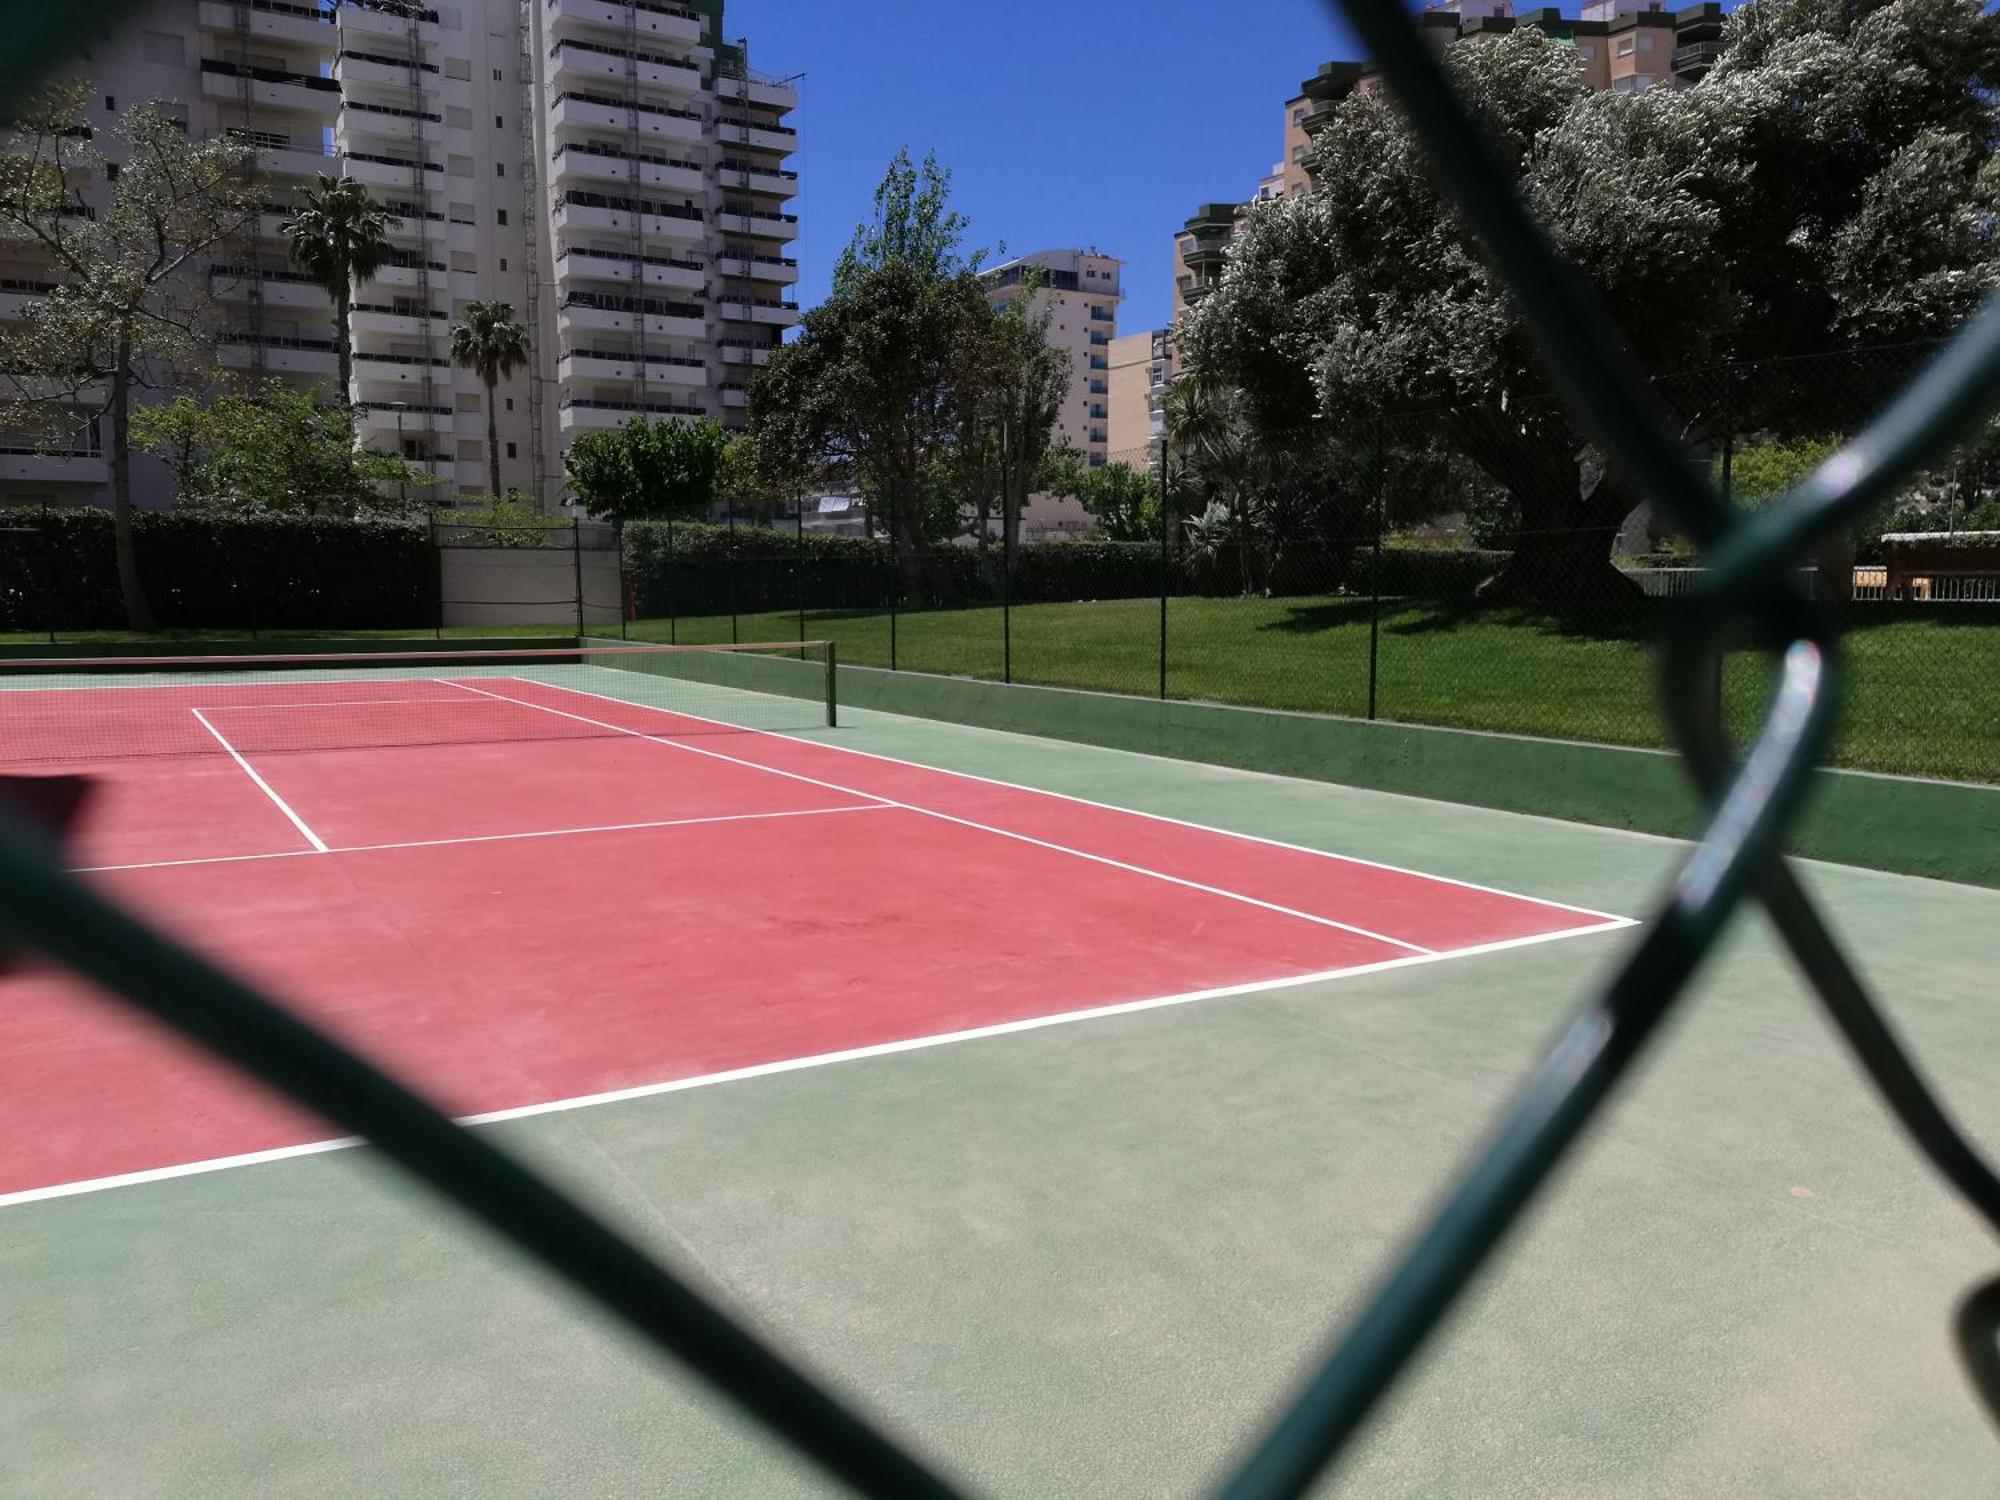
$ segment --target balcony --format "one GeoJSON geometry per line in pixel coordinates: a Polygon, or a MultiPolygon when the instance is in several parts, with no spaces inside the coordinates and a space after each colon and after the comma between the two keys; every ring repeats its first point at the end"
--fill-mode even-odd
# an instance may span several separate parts
{"type": "Polygon", "coordinates": [[[423,392],[449,380],[449,361],[438,356],[356,350],[354,357],[354,377],[357,386],[370,401],[393,400],[402,392],[423,392]]]}
{"type": "Polygon", "coordinates": [[[57,283],[13,278],[0,279],[0,321],[15,321],[24,316],[28,308],[42,297],[56,289],[57,283]]]}
{"type": "Polygon", "coordinates": [[[559,425],[562,431],[611,429],[623,426],[633,415],[666,416],[697,418],[707,415],[701,407],[684,403],[641,401],[624,402],[566,397],[560,403],[559,425]]]}
{"type": "Polygon", "coordinates": [[[739,68],[718,66],[715,78],[715,93],[721,99],[742,101],[781,111],[788,111],[797,107],[798,97],[795,85],[785,80],[739,68]]]}
{"type": "Polygon", "coordinates": [[[629,27],[637,36],[693,46],[702,42],[703,26],[699,14],[689,8],[646,0],[630,5],[604,0],[546,0],[546,22],[552,36],[590,35],[595,29],[624,35],[629,27]]]}
{"type": "Polygon", "coordinates": [[[103,486],[110,482],[110,461],[102,452],[84,448],[44,451],[19,444],[18,439],[7,437],[0,440],[0,482],[51,483],[103,486]]]}
{"type": "Polygon", "coordinates": [[[771,346],[750,344],[746,341],[730,339],[720,339],[716,341],[721,360],[726,364],[737,365],[762,366],[768,363],[772,352],[771,346]]]}
{"type": "Polygon", "coordinates": [[[730,205],[717,215],[718,225],[725,231],[776,241],[789,241],[797,238],[799,231],[797,215],[750,211],[746,212],[743,205],[730,205]]]}
{"type": "Polygon", "coordinates": [[[1088,392],[1093,395],[1108,395],[1108,381],[1093,379],[1088,384],[1088,392]]]}
{"type": "Polygon", "coordinates": [[[365,85],[403,90],[416,86],[432,86],[440,70],[437,64],[388,53],[344,49],[334,65],[334,78],[346,88],[365,85]]]}
{"type": "Polygon", "coordinates": [[[1227,262],[1227,240],[1198,241],[1183,253],[1183,262],[1189,269],[1220,268],[1227,262]]]}
{"type": "Polygon", "coordinates": [[[343,101],[337,119],[337,130],[343,145],[350,139],[359,137],[392,142],[401,145],[419,142],[437,134],[443,123],[441,114],[350,99],[343,101]]]}
{"type": "Polygon", "coordinates": [[[294,271],[217,266],[211,269],[211,292],[218,301],[233,304],[260,303],[265,306],[314,312],[330,317],[331,299],[324,287],[309,275],[294,271]]]}
{"type": "Polygon", "coordinates": [[[798,172],[787,169],[781,169],[767,163],[730,157],[717,162],[715,177],[720,186],[781,199],[790,199],[798,195],[798,172]]]}
{"type": "Polygon", "coordinates": [[[737,382],[729,382],[719,387],[721,401],[724,408],[737,409],[747,408],[747,387],[737,382]]]}
{"type": "Polygon", "coordinates": [[[781,155],[788,154],[796,149],[796,131],[790,128],[729,116],[718,116],[715,137],[724,144],[771,152],[781,155]]]}
{"type": "Polygon", "coordinates": [[[606,84],[638,87],[691,98],[702,93],[702,74],[698,63],[640,49],[631,50],[593,41],[568,39],[557,42],[550,52],[551,76],[557,87],[581,86],[586,89],[606,84]]]}
{"type": "Polygon", "coordinates": [[[403,438],[434,434],[450,435],[453,431],[453,410],[449,405],[392,402],[358,403],[354,406],[359,430],[366,435],[392,439],[398,452],[403,438]]]}
{"type": "Polygon", "coordinates": [[[228,33],[234,37],[312,47],[323,50],[333,47],[336,35],[331,14],[301,0],[201,0],[196,12],[199,29],[228,33]]]}
{"type": "Polygon", "coordinates": [[[350,0],[335,12],[344,47],[352,37],[361,50],[369,50],[362,38],[392,38],[407,40],[414,30],[426,46],[436,46],[439,18],[435,10],[416,5],[397,4],[392,0],[350,0]]]}
{"type": "Polygon", "coordinates": [[[631,352],[588,349],[575,349],[562,354],[558,364],[558,377],[564,380],[582,380],[675,385],[696,388],[707,385],[708,374],[705,362],[696,358],[648,353],[642,358],[631,352]]]}
{"type": "Polygon", "coordinates": [[[1674,54],[1674,70],[1677,75],[1692,80],[1705,76],[1722,54],[1722,44],[1718,41],[1700,41],[1676,47],[1674,54]]]}
{"type": "Polygon", "coordinates": [[[753,299],[725,295],[716,298],[713,305],[721,319],[741,322],[745,321],[774,326],[788,327],[797,323],[801,315],[797,304],[774,299],[753,299]]]}
{"type": "Polygon", "coordinates": [[[799,274],[798,263],[794,260],[779,256],[733,254],[726,251],[714,262],[723,275],[788,284],[797,282],[799,274]]]}
{"type": "Polygon", "coordinates": [[[702,164],[657,153],[630,151],[594,143],[568,143],[557,146],[552,156],[556,178],[610,182],[690,195],[705,192],[706,181],[702,164]]]}
{"type": "Polygon", "coordinates": [[[419,261],[414,257],[400,257],[397,261],[380,268],[369,283],[394,288],[418,288],[424,280],[442,278],[448,271],[444,261],[419,261]]]}
{"type": "Polygon", "coordinates": [[[706,311],[697,304],[572,290],[563,294],[559,321],[574,345],[587,346],[593,341],[575,336],[579,332],[636,332],[642,327],[646,336],[697,342],[707,337],[706,311]]]}
{"type": "Polygon", "coordinates": [[[550,120],[552,130],[579,133],[587,131],[636,131],[640,136],[656,140],[699,144],[704,139],[701,112],[621,98],[605,93],[570,90],[557,94],[551,103],[550,120]]]}
{"type": "Polygon", "coordinates": [[[635,224],[649,237],[675,239],[698,245],[705,242],[704,215],[700,209],[653,200],[571,190],[555,211],[555,225],[562,233],[576,235],[617,231],[629,232],[635,224]]]}
{"type": "Polygon", "coordinates": [[[447,314],[438,310],[421,311],[414,307],[373,301],[354,303],[350,309],[350,330],[356,341],[381,339],[424,340],[445,335],[450,321],[447,314]]]}
{"type": "Polygon", "coordinates": [[[289,70],[264,68],[213,59],[203,59],[200,64],[204,97],[239,105],[246,99],[260,107],[321,116],[330,115],[339,103],[339,86],[333,79],[289,70]]]}
{"type": "Polygon", "coordinates": [[[332,339],[241,332],[224,333],[219,349],[219,360],[224,367],[332,378],[337,374],[337,360],[332,339]]]}
{"type": "Polygon", "coordinates": [[[558,273],[579,280],[598,280],[629,285],[698,290],[707,284],[706,264],[697,259],[679,259],[656,255],[636,255],[600,250],[563,250],[556,254],[558,273]]]}
{"type": "Polygon", "coordinates": [[[372,186],[410,189],[420,180],[437,187],[442,184],[442,164],[381,153],[348,150],[337,154],[345,175],[372,186]],[[435,182],[426,174],[437,174],[435,182]]]}

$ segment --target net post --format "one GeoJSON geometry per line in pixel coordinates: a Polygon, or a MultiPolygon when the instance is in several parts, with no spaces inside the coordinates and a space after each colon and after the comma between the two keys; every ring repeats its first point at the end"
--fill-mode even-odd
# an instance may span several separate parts
{"type": "Polygon", "coordinates": [[[826,682],[826,725],[830,728],[837,728],[837,686],[836,645],[831,639],[824,643],[826,682]]]}

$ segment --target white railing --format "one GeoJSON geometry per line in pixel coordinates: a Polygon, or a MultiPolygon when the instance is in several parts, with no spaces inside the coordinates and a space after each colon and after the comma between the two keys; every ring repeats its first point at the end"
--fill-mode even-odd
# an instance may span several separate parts
{"type": "MultiPolygon", "coordinates": [[[[1903,602],[2000,603],[2000,573],[1951,573],[1935,571],[1908,577],[1903,602]]],[[[1682,598],[1694,595],[1707,569],[1696,567],[1631,568],[1623,570],[1650,598],[1682,598]]],[[[1888,602],[1887,569],[1879,564],[1854,567],[1851,598],[1858,602],[1888,602]]],[[[1819,597],[1818,568],[1800,568],[1796,573],[1809,597],[1819,597]]]]}

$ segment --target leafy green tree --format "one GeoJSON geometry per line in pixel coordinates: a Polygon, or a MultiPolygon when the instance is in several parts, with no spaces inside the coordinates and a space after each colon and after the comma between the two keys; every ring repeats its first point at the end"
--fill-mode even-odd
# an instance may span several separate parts
{"type": "Polygon", "coordinates": [[[528,331],[516,320],[512,304],[502,301],[472,301],[467,306],[463,318],[450,329],[450,353],[455,365],[476,371],[485,389],[490,495],[502,494],[497,423],[497,386],[529,361],[528,331]]]}
{"type": "Polygon", "coordinates": [[[968,272],[933,282],[908,265],[893,264],[869,271],[803,318],[798,337],[781,348],[752,381],[749,396],[750,431],[770,472],[852,483],[868,498],[874,515],[887,517],[909,566],[921,577],[928,536],[925,527],[927,483],[953,448],[972,389],[984,389],[987,374],[979,362],[994,318],[984,287],[968,272]]]}
{"type": "MultiPolygon", "coordinates": [[[[1623,95],[1585,90],[1568,50],[1532,27],[1447,52],[1446,66],[1558,247],[1589,277],[1627,341],[1655,369],[1832,349],[1937,335],[1959,322],[2000,274],[1995,238],[1994,85],[2000,81],[2000,22],[1971,0],[1751,0],[1728,18],[1723,57],[1698,87],[1623,95]]],[[[1552,603],[1631,592],[1609,562],[1610,545],[1638,499],[1630,482],[1547,395],[1534,340],[1454,208],[1443,200],[1401,112],[1385,94],[1360,92],[1342,102],[1312,148],[1313,193],[1256,207],[1233,242],[1222,282],[1181,328],[1187,369],[1240,390],[1258,450],[1313,431],[1354,434],[1385,413],[1428,411],[1427,432],[1507,492],[1516,516],[1511,562],[1487,587],[1487,597],[1552,603]]],[[[1736,390],[1728,421],[1781,434],[1822,432],[1846,419],[1807,385],[1777,379],[1736,390]]],[[[1690,438],[1712,437],[1725,419],[1718,381],[1662,383],[1690,438]]],[[[1879,402],[1894,362],[1862,368],[1841,395],[1856,412],[1879,402]]]]}
{"type": "Polygon", "coordinates": [[[576,440],[565,459],[570,485],[591,518],[621,523],[638,520],[702,518],[714,502],[725,498],[732,444],[731,434],[713,419],[653,421],[639,414],[615,429],[586,434],[576,440]]]}
{"type": "Polygon", "coordinates": [[[305,392],[274,382],[258,392],[228,392],[207,400],[190,395],[135,409],[131,425],[133,446],[161,458],[175,473],[181,506],[239,513],[276,513],[344,517],[424,506],[437,476],[399,457],[356,447],[353,413],[344,405],[324,404],[305,392]]]}
{"type": "Polygon", "coordinates": [[[216,330],[207,267],[210,253],[251,225],[265,195],[250,149],[227,139],[197,141],[159,104],[130,107],[112,128],[115,145],[109,153],[79,127],[94,93],[86,83],[55,85],[22,104],[14,116],[8,149],[0,152],[0,245],[45,257],[58,289],[28,303],[20,321],[0,332],[0,402],[9,425],[52,446],[70,446],[80,431],[104,422],[111,470],[116,565],[129,626],[150,630],[153,616],[138,566],[133,527],[131,429],[135,392],[183,381],[206,361],[216,330]],[[103,180],[113,158],[121,168],[101,213],[83,201],[81,184],[103,180]]]}
{"type": "Polygon", "coordinates": [[[1153,477],[1122,462],[1115,462],[1084,470],[1073,493],[1092,520],[1094,531],[1109,541],[1151,541],[1159,538],[1161,489],[1153,477]]]}
{"type": "Polygon", "coordinates": [[[292,260],[320,281],[332,297],[334,337],[338,359],[337,399],[344,403],[351,397],[353,361],[350,315],[354,284],[372,278],[395,256],[387,235],[399,221],[379,204],[360,180],[319,176],[314,184],[298,191],[294,215],[283,226],[292,260]]]}
{"type": "Polygon", "coordinates": [[[851,294],[865,274],[892,266],[906,268],[927,284],[947,280],[967,271],[977,273],[986,255],[982,249],[967,254],[962,248],[969,221],[949,206],[952,173],[929,152],[920,167],[913,164],[906,145],[893,158],[875,192],[873,221],[860,226],[836,263],[832,292],[835,298],[851,294]]]}

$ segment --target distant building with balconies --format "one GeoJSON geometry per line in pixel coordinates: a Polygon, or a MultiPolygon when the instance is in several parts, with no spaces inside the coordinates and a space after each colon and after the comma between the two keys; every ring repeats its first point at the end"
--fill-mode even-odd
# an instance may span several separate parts
{"type": "MultiPolygon", "coordinates": [[[[91,125],[102,135],[122,105],[175,99],[197,138],[231,135],[254,145],[270,199],[241,242],[224,247],[207,274],[222,328],[216,361],[229,373],[326,389],[337,373],[328,293],[289,263],[283,232],[295,189],[318,173],[360,179],[395,216],[393,260],[355,290],[349,327],[355,353],[352,389],[362,442],[433,466],[445,500],[488,488],[485,391],[476,374],[450,365],[449,328],[473,300],[510,302],[531,333],[531,365],[497,389],[501,482],[553,504],[563,488],[563,454],[579,432],[617,426],[635,413],[744,422],[747,380],[795,321],[796,152],[794,85],[750,70],[742,44],[724,41],[722,0],[461,0],[454,6],[408,0],[174,0],[110,36],[77,71],[95,86],[91,125]],[[177,31],[164,28],[177,5],[190,13],[177,31]]],[[[45,452],[0,432],[0,502],[94,503],[108,499],[108,467],[95,425],[82,420],[71,451],[45,452]]],[[[0,320],[60,279],[29,250],[0,249],[0,320]]],[[[172,501],[166,471],[140,457],[134,485],[143,505],[172,501]]],[[[101,205],[110,186],[95,183],[85,196],[101,205]]]]}

